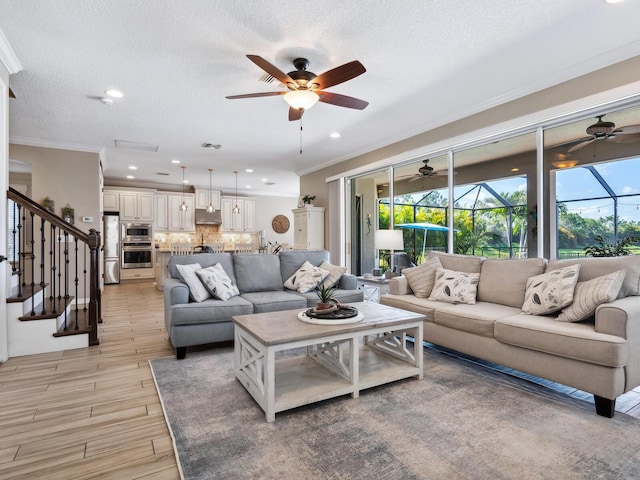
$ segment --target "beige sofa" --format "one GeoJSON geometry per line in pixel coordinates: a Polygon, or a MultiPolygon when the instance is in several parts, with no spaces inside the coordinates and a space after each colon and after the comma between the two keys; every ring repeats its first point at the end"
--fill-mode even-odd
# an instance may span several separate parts
{"type": "Polygon", "coordinates": [[[640,257],[590,258],[548,261],[544,259],[500,260],[431,252],[429,258],[437,255],[444,269],[480,273],[475,304],[455,304],[415,297],[405,276],[393,278],[390,283],[390,293],[381,297],[381,303],[426,315],[423,340],[585,391],[594,395],[596,410],[599,415],[610,417],[614,415],[616,397],[640,385],[640,257]],[[530,315],[521,313],[527,278],[577,263],[581,265],[577,282],[583,282],[624,268],[625,276],[617,299],[598,306],[594,318],[574,323],[556,321],[556,315],[530,315]]]}

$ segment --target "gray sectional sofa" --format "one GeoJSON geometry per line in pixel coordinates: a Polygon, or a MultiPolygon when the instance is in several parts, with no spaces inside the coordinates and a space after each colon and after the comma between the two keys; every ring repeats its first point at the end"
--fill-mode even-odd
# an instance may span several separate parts
{"type": "MultiPolygon", "coordinates": [[[[231,316],[294,309],[302,309],[315,306],[319,299],[315,292],[300,293],[284,289],[284,282],[308,260],[314,267],[329,261],[329,251],[309,251],[287,250],[277,255],[267,254],[250,254],[208,253],[170,257],[168,264],[169,278],[163,285],[165,304],[165,325],[178,359],[186,358],[186,347],[232,340],[234,332],[231,316]],[[196,263],[205,268],[219,263],[234,284],[238,287],[240,294],[225,301],[212,298],[199,302],[190,301],[189,288],[182,280],[176,265],[187,265],[196,263]]],[[[334,297],[342,303],[358,302],[363,300],[363,293],[358,289],[356,276],[345,273],[340,279],[334,297]]]]}
{"type": "Polygon", "coordinates": [[[594,395],[597,414],[609,417],[613,417],[616,397],[640,385],[640,256],[547,261],[543,259],[497,260],[431,252],[429,258],[438,255],[443,268],[456,271],[479,273],[476,304],[453,304],[416,297],[404,275],[390,280],[390,293],[381,297],[381,303],[426,315],[423,337],[425,341],[586,391],[594,395]],[[557,314],[541,315],[522,314],[527,278],[574,264],[581,264],[577,282],[583,282],[624,269],[624,278],[616,299],[598,306],[593,317],[577,322],[562,322],[557,320],[557,314]]]}

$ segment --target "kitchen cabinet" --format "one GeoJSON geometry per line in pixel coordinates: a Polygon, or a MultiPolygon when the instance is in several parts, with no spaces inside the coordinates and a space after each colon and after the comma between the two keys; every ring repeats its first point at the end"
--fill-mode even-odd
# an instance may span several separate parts
{"type": "Polygon", "coordinates": [[[255,232],[255,199],[251,198],[240,198],[230,197],[223,197],[221,200],[221,211],[222,221],[221,230],[231,232],[246,232],[248,233],[255,232]],[[233,213],[233,207],[237,204],[240,209],[240,213],[233,213]]]}
{"type": "Polygon", "coordinates": [[[324,217],[325,207],[304,207],[306,208],[293,209],[294,219],[294,244],[293,248],[297,250],[324,250],[324,217]]]}
{"type": "Polygon", "coordinates": [[[121,191],[119,194],[119,205],[120,219],[124,221],[148,221],[152,222],[154,218],[154,193],[130,191],[121,191]]]}
{"type": "Polygon", "coordinates": [[[154,232],[158,233],[163,232],[195,232],[195,227],[194,196],[193,194],[168,193],[156,193],[154,200],[154,232]],[[179,208],[182,203],[183,198],[189,209],[183,212],[179,208]]]}
{"type": "Polygon", "coordinates": [[[119,194],[117,191],[107,190],[103,190],[103,211],[108,212],[119,212],[119,194]]]}
{"type": "MultiPolygon", "coordinates": [[[[210,198],[208,189],[195,189],[195,209],[205,209],[209,206],[210,198]]],[[[221,192],[217,190],[211,190],[211,203],[216,210],[220,210],[221,206],[221,192]]]]}
{"type": "Polygon", "coordinates": [[[130,269],[121,269],[120,280],[147,279],[154,279],[154,268],[132,268],[130,269]]]}

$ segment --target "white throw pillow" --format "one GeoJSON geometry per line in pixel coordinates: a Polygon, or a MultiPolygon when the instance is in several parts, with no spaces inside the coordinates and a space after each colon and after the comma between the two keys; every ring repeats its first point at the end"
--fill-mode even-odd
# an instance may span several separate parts
{"type": "Polygon", "coordinates": [[[320,268],[329,272],[322,282],[323,286],[327,287],[331,287],[335,285],[340,279],[347,269],[346,267],[336,266],[329,263],[325,261],[320,266],[320,268]]]}
{"type": "Polygon", "coordinates": [[[196,264],[181,265],[176,263],[176,267],[189,289],[189,293],[192,300],[196,302],[201,302],[211,297],[210,293],[204,286],[195,272],[202,269],[201,264],[195,263],[196,264]]]}
{"type": "Polygon", "coordinates": [[[214,265],[197,271],[195,272],[205,287],[214,298],[226,301],[235,296],[239,295],[239,290],[237,286],[232,284],[231,280],[221,265],[218,263],[214,265]]]}
{"type": "Polygon", "coordinates": [[[300,293],[305,293],[314,289],[320,281],[321,283],[330,272],[319,267],[313,266],[309,261],[305,261],[299,269],[285,281],[284,286],[285,288],[298,291],[300,293]]]}
{"type": "Polygon", "coordinates": [[[407,279],[408,284],[416,297],[423,298],[428,298],[432,292],[435,282],[435,275],[438,268],[442,268],[441,260],[437,257],[432,257],[420,265],[415,267],[403,268],[402,273],[407,279]]]}
{"type": "Polygon", "coordinates": [[[453,303],[476,304],[476,299],[477,287],[480,275],[480,273],[472,273],[460,272],[437,267],[435,275],[435,282],[429,300],[436,300],[453,303]]]}
{"type": "Polygon", "coordinates": [[[626,272],[625,270],[620,270],[609,274],[605,275],[583,282],[578,282],[576,285],[572,303],[562,310],[557,320],[563,322],[577,322],[589,318],[594,314],[596,309],[600,304],[610,302],[616,299],[621,288],[626,272]]]}
{"type": "Polygon", "coordinates": [[[532,277],[527,280],[524,302],[522,308],[522,312],[528,314],[543,315],[555,312],[563,308],[572,303],[579,272],[581,266],[577,264],[532,277]]]}

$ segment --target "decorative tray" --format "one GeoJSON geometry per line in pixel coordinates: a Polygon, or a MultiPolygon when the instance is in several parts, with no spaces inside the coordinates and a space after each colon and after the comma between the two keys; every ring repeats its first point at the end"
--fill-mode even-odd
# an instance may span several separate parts
{"type": "Polygon", "coordinates": [[[298,319],[306,323],[325,325],[336,325],[354,323],[361,321],[365,316],[355,308],[347,305],[341,305],[337,308],[327,313],[322,313],[314,308],[310,308],[298,314],[298,319]]]}

